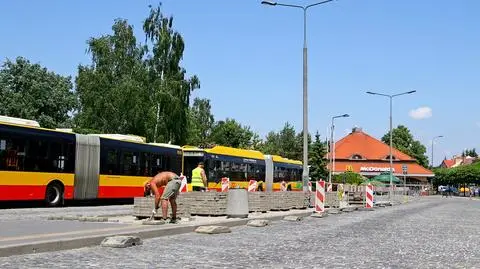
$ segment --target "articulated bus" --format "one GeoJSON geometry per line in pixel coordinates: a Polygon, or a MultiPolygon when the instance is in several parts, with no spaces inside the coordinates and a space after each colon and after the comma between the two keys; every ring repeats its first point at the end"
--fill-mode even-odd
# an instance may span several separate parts
{"type": "MultiPolygon", "coordinates": [[[[302,168],[301,162],[287,159],[280,156],[265,155],[258,151],[219,146],[208,149],[157,143],[146,143],[144,138],[133,136],[113,134],[76,134],[69,130],[56,130],[41,128],[37,122],[28,120],[0,116],[0,201],[43,200],[50,206],[62,205],[65,200],[82,200],[131,198],[144,195],[143,185],[153,176],[162,171],[172,171],[178,174],[186,174],[189,183],[191,183],[191,172],[197,165],[199,161],[204,161],[210,190],[221,190],[221,177],[230,177],[230,188],[247,188],[249,179],[258,181],[258,191],[270,190],[275,191],[280,190],[280,182],[287,182],[287,190],[302,190],[301,176],[302,168]]],[[[187,184],[190,191],[191,184],[187,184]]]]}
{"type": "Polygon", "coordinates": [[[182,150],[180,146],[164,144],[148,144],[138,137],[118,135],[83,135],[65,131],[40,128],[38,122],[8,117],[0,116],[0,201],[31,200],[44,200],[48,205],[53,206],[61,205],[64,201],[73,199],[84,200],[108,198],[131,198],[137,196],[143,196],[143,186],[146,181],[158,172],[168,170],[180,174],[182,170],[182,150]]]}
{"type": "Polygon", "coordinates": [[[183,147],[184,161],[184,174],[187,178],[189,185],[189,191],[190,187],[192,171],[200,161],[204,162],[206,175],[208,180],[208,189],[221,191],[221,178],[226,177],[230,179],[230,188],[247,188],[250,180],[257,180],[257,191],[277,191],[281,189],[280,183],[286,182],[287,186],[287,190],[296,191],[301,191],[303,186],[301,181],[302,167],[302,162],[288,159],[275,155],[265,155],[259,151],[233,148],[230,147],[218,146],[208,149],[202,149],[189,146],[183,147]]]}

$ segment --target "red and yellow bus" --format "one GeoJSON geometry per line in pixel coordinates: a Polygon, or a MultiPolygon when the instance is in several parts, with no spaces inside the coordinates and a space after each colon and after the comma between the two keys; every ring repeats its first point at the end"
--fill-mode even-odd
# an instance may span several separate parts
{"type": "Polygon", "coordinates": [[[258,191],[280,191],[280,183],[286,181],[288,190],[302,190],[301,176],[303,164],[299,161],[291,160],[278,156],[265,155],[258,151],[219,146],[207,149],[166,144],[145,143],[145,139],[140,137],[114,134],[76,134],[68,130],[55,130],[40,128],[37,122],[9,117],[0,116],[0,201],[43,200],[50,206],[59,206],[66,200],[86,200],[114,198],[131,198],[143,195],[143,184],[159,171],[172,171],[178,174],[184,172],[190,184],[192,171],[200,161],[204,161],[208,180],[208,189],[221,190],[221,177],[230,178],[230,188],[247,188],[249,180],[257,180],[258,191]]]}
{"type": "MultiPolygon", "coordinates": [[[[257,191],[277,191],[281,190],[280,184],[285,181],[287,190],[292,191],[301,191],[303,186],[301,179],[302,169],[302,162],[285,158],[275,155],[264,155],[261,151],[250,150],[221,146],[205,149],[189,146],[183,146],[184,162],[184,174],[187,178],[189,184],[191,181],[192,171],[200,161],[204,162],[206,175],[208,180],[208,189],[221,191],[221,178],[226,177],[230,180],[229,188],[247,188],[250,180],[257,180],[257,191]]],[[[191,190],[190,183],[188,189],[191,190]]]]}
{"type": "Polygon", "coordinates": [[[149,144],[139,137],[119,135],[85,135],[64,131],[40,128],[37,122],[26,120],[0,116],[0,201],[31,200],[44,200],[48,205],[53,206],[61,205],[66,200],[76,199],[83,200],[110,198],[131,198],[137,196],[143,196],[143,184],[157,172],[168,170],[180,174],[182,170],[182,150],[180,146],[165,144],[149,144]]]}

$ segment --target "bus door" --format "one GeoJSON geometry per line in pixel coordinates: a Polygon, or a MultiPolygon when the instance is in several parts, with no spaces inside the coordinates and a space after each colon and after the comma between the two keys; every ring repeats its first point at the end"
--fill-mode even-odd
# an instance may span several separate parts
{"type": "Polygon", "coordinates": [[[186,151],[188,152],[184,152],[184,162],[183,175],[187,177],[187,182],[191,184],[192,176],[192,170],[196,168],[197,167],[199,162],[205,161],[204,158],[204,152],[190,152],[186,151]]]}

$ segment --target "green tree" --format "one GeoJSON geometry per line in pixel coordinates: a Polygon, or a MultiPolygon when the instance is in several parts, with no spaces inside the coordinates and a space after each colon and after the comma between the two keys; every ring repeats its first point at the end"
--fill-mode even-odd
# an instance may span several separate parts
{"type": "Polygon", "coordinates": [[[325,180],[328,175],[327,165],[326,152],[327,154],[326,147],[326,143],[320,140],[320,135],[317,130],[317,132],[315,135],[315,139],[310,148],[309,159],[310,171],[310,176],[312,181],[316,181],[320,179],[324,179],[325,180]]]}
{"type": "Polygon", "coordinates": [[[33,64],[28,60],[18,56],[14,62],[7,59],[0,68],[0,115],[29,119],[38,121],[41,126],[46,128],[65,127],[70,127],[71,123],[69,114],[76,106],[76,98],[72,88],[71,78],[62,76],[48,70],[38,64],[33,64]]]}
{"type": "MultiPolygon", "coordinates": [[[[420,141],[414,139],[408,128],[402,125],[400,125],[392,130],[393,133],[392,142],[393,147],[406,154],[417,160],[418,163],[424,167],[428,167],[428,157],[425,155],[426,151],[426,147],[419,142],[420,141]]],[[[382,141],[387,144],[391,143],[390,142],[390,131],[382,137],[382,141]]]]}
{"type": "Polygon", "coordinates": [[[270,131],[266,136],[264,141],[263,141],[259,147],[259,150],[265,154],[277,155],[280,151],[279,136],[275,131],[270,131]]]}
{"type": "Polygon", "coordinates": [[[253,143],[254,133],[251,131],[249,126],[243,126],[239,123],[233,119],[228,118],[224,121],[220,121],[216,122],[213,128],[211,138],[213,143],[220,145],[233,147],[238,148],[251,148],[253,143]]]}
{"type": "Polygon", "coordinates": [[[176,144],[184,144],[187,139],[188,118],[190,97],[191,91],[199,87],[199,82],[196,76],[186,78],[186,70],[180,66],[185,45],[180,34],[173,30],[173,18],[163,16],[158,5],[157,9],[150,7],[150,13],[144,22],[145,44],[138,43],[131,26],[123,19],[116,20],[112,28],[113,34],[89,39],[88,44],[88,50],[91,55],[92,63],[86,66],[79,65],[79,73],[76,80],[76,88],[78,92],[81,105],[77,119],[77,127],[84,129],[94,129],[104,132],[113,133],[134,134],[146,137],[150,141],[170,141],[176,144]]]}
{"type": "Polygon", "coordinates": [[[213,128],[214,122],[214,117],[211,113],[211,109],[210,100],[206,99],[195,98],[192,106],[189,111],[188,131],[188,135],[187,144],[192,145],[203,147],[209,144],[210,140],[210,136],[213,128]]]}
{"type": "MultiPolygon", "coordinates": [[[[293,150],[293,152],[292,154],[294,159],[298,160],[303,161],[303,131],[302,131],[298,133],[296,137],[296,146],[293,150]]],[[[310,152],[311,142],[312,144],[312,139],[310,134],[308,134],[307,139],[307,143],[308,147],[307,152],[310,152]]]]}
{"type": "Polygon", "coordinates": [[[438,168],[434,170],[435,175],[434,180],[434,185],[438,186],[441,185],[455,185],[467,183],[468,184],[472,183],[479,184],[480,182],[480,163],[474,163],[476,164],[460,166],[453,168],[438,168]]]}
{"type": "MultiPolygon", "coordinates": [[[[303,133],[296,134],[295,131],[294,126],[287,122],[284,126],[283,129],[278,132],[272,131],[267,134],[266,139],[262,146],[262,151],[266,154],[279,155],[290,159],[299,160],[303,159],[303,133]]],[[[311,142],[309,135],[309,143],[311,142]]]]}
{"type": "Polygon", "coordinates": [[[187,130],[190,96],[192,91],[200,87],[198,76],[186,77],[186,70],[180,66],[185,46],[183,38],[178,32],[173,29],[173,17],[165,17],[160,10],[160,6],[153,8],[150,5],[150,13],[144,23],[143,28],[146,35],[146,40],[152,44],[152,54],[149,54],[146,61],[148,68],[148,75],[149,87],[152,91],[151,96],[154,107],[153,111],[155,115],[153,139],[158,139],[166,141],[172,141],[177,144],[185,144],[188,134],[187,130]]]}
{"type": "Polygon", "coordinates": [[[146,136],[149,128],[149,122],[152,118],[150,111],[151,104],[149,97],[146,68],[142,61],[147,49],[138,44],[133,32],[133,27],[124,20],[117,20],[112,28],[114,34],[88,40],[88,50],[92,57],[92,64],[88,66],[79,65],[76,81],[76,88],[81,105],[77,118],[78,127],[86,129],[95,129],[105,133],[114,133],[131,134],[146,136]]]}
{"type": "Polygon", "coordinates": [[[361,175],[357,173],[351,172],[345,172],[343,173],[334,175],[332,179],[332,182],[337,183],[342,183],[354,185],[358,185],[362,183],[363,181],[363,179],[361,175]]]}
{"type": "Polygon", "coordinates": [[[464,157],[468,156],[472,157],[476,157],[474,158],[478,157],[478,153],[477,155],[476,150],[475,148],[471,149],[466,149],[466,150],[462,152],[462,156],[464,157]]]}

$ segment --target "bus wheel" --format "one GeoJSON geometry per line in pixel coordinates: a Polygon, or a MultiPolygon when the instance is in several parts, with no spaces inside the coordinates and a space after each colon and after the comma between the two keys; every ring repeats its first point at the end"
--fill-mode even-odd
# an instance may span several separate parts
{"type": "Polygon", "coordinates": [[[63,191],[64,189],[62,184],[57,182],[53,182],[48,185],[47,186],[45,198],[45,203],[46,201],[47,206],[51,206],[53,207],[58,206],[63,204],[63,191]]]}

